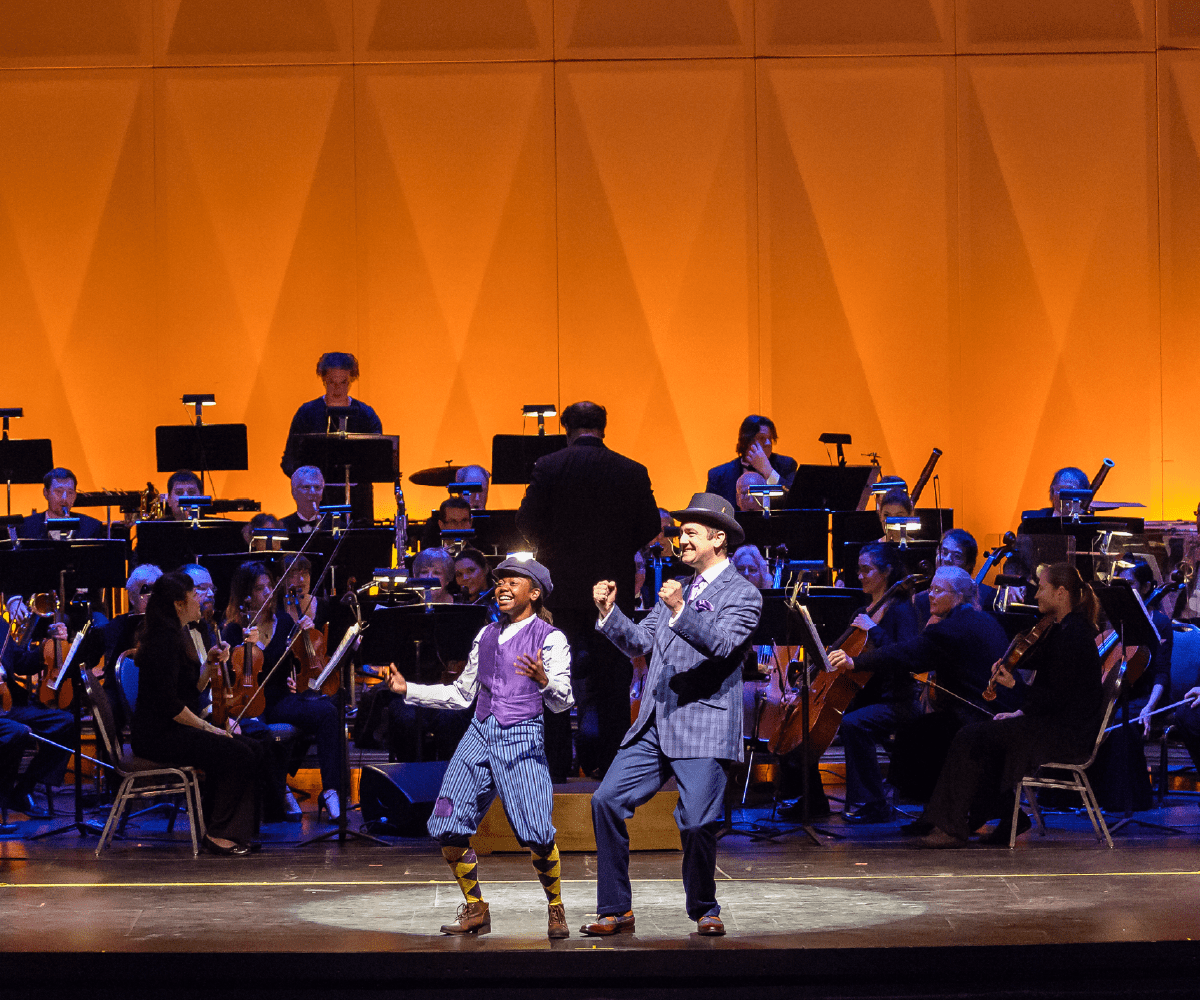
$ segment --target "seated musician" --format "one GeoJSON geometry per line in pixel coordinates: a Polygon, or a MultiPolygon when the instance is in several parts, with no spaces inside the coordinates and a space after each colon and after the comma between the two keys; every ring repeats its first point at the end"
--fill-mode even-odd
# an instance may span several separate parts
{"type": "Polygon", "coordinates": [[[263,668],[258,680],[264,687],[266,706],[263,718],[267,723],[287,723],[299,730],[302,737],[316,741],[323,788],[319,803],[334,821],[341,816],[341,806],[338,790],[342,776],[343,736],[336,706],[326,695],[312,690],[297,691],[294,675],[297,663],[289,645],[293,624],[311,629],[316,624],[306,615],[297,623],[278,605],[282,603],[273,592],[276,581],[268,564],[249,560],[240,565],[232,577],[223,638],[233,647],[249,640],[263,652],[263,668]]]}
{"type": "MultiPolygon", "coordinates": [[[[17,809],[12,797],[19,775],[20,767],[26,749],[36,749],[37,741],[33,739],[29,727],[0,715],[0,806],[7,810],[17,809]]],[[[16,824],[8,823],[0,827],[0,832],[7,833],[15,832],[18,828],[16,824]]]]}
{"type": "MultiPolygon", "coordinates": [[[[10,635],[0,651],[0,680],[7,683],[13,705],[4,718],[62,746],[71,746],[74,742],[74,720],[70,712],[44,706],[38,699],[41,672],[45,670],[42,642],[35,642],[26,650],[10,635]]],[[[35,743],[35,754],[23,774],[10,776],[12,780],[6,797],[8,808],[32,818],[47,818],[51,813],[34,802],[32,791],[37,784],[61,785],[71,754],[46,743],[22,738],[20,744],[35,743]]],[[[50,625],[49,638],[69,639],[66,623],[50,625]]],[[[13,619],[17,626],[27,622],[29,611],[13,619]]],[[[10,728],[10,736],[24,736],[23,732],[10,728]]]]}
{"type": "Polygon", "coordinates": [[[71,509],[75,502],[77,494],[77,478],[71,470],[59,466],[47,473],[43,480],[43,495],[46,501],[47,511],[35,513],[26,517],[16,531],[20,539],[78,539],[99,538],[104,532],[104,525],[99,521],[85,514],[72,514],[71,509]],[[56,529],[46,531],[46,518],[79,517],[79,526],[69,531],[64,535],[56,529]]]}
{"type": "Polygon", "coordinates": [[[756,545],[744,544],[735,551],[731,560],[737,572],[756,587],[760,589],[769,589],[772,585],[773,579],[770,566],[756,545]]]}
{"type": "MultiPolygon", "coordinates": [[[[326,352],[317,360],[316,373],[324,385],[324,395],[300,405],[291,422],[281,463],[282,471],[290,477],[300,466],[301,434],[324,434],[339,427],[335,424],[331,427],[329,407],[350,407],[346,428],[350,433],[382,434],[382,425],[379,417],[370,406],[350,396],[351,385],[360,376],[359,363],[353,354],[342,352],[326,352]]],[[[369,482],[352,485],[351,500],[355,520],[373,519],[373,487],[369,482]]]]}
{"type": "Polygon", "coordinates": [[[881,538],[886,538],[887,519],[897,517],[913,517],[914,508],[906,488],[902,486],[895,486],[877,498],[877,513],[880,520],[881,538]]]}
{"type": "Polygon", "coordinates": [[[492,590],[489,586],[489,568],[485,557],[476,549],[467,547],[461,550],[454,558],[455,581],[458,592],[454,597],[457,602],[466,604],[487,603],[491,600],[492,590]]]}
{"type": "Polygon", "coordinates": [[[444,547],[441,535],[442,531],[464,531],[472,529],[472,509],[469,503],[461,497],[451,496],[442,502],[436,512],[432,512],[422,535],[422,548],[444,547]]]}
{"type": "Polygon", "coordinates": [[[455,476],[455,483],[482,483],[482,489],[477,491],[465,491],[461,494],[463,499],[467,500],[472,510],[482,511],[486,510],[488,496],[490,484],[490,473],[480,465],[468,465],[459,469],[455,476]]]}
{"type": "Polygon", "coordinates": [[[1065,489],[1074,490],[1085,490],[1089,488],[1091,483],[1090,478],[1082,469],[1075,467],[1065,467],[1056,471],[1053,476],[1048,490],[1051,507],[1045,508],[1023,511],[1022,518],[1053,516],[1062,516],[1064,506],[1060,498],[1060,492],[1065,489]]]}
{"type": "MultiPolygon", "coordinates": [[[[904,672],[879,671],[857,696],[841,720],[840,731],[846,757],[846,785],[845,818],[852,823],[887,822],[891,813],[876,757],[876,743],[917,713],[916,694],[911,676],[904,672]]],[[[881,600],[889,588],[903,577],[903,569],[896,546],[878,542],[865,544],[859,552],[858,576],[869,603],[853,617],[853,624],[868,635],[863,656],[916,636],[919,627],[907,593],[888,603],[877,623],[865,612],[881,600]]],[[[816,761],[812,761],[808,787],[813,795],[809,817],[829,813],[816,769],[816,761]]],[[[836,667],[852,662],[839,649],[830,653],[830,663],[836,667]]],[[[802,756],[802,749],[789,754],[785,766],[794,772],[802,756]]],[[[785,819],[800,816],[804,804],[798,803],[784,811],[785,819]]]]}
{"type": "MultiPolygon", "coordinates": [[[[254,741],[211,725],[200,718],[200,666],[186,627],[201,617],[200,603],[190,576],[174,571],[157,579],[148,603],[135,657],[139,673],[138,696],[131,727],[131,746],[136,755],[163,765],[198,767],[204,774],[203,806],[207,831],[204,845],[215,854],[243,856],[251,852],[259,831],[259,786],[264,769],[261,749],[254,741]]],[[[221,643],[207,650],[207,666],[228,654],[228,648],[221,643]]]]}
{"type": "MultiPolygon", "coordinates": [[[[978,550],[975,538],[968,532],[959,528],[953,528],[945,532],[940,539],[935,558],[935,568],[956,567],[973,576],[975,569],[978,550]]],[[[915,595],[913,602],[919,621],[923,627],[928,621],[930,614],[930,596],[927,590],[915,595]]],[[[986,584],[978,586],[978,602],[981,609],[990,612],[994,610],[996,597],[996,589],[986,584]]]]}
{"type": "Polygon", "coordinates": [[[317,530],[320,519],[319,509],[325,489],[325,481],[320,469],[314,466],[301,466],[291,475],[291,493],[296,505],[296,511],[282,518],[282,524],[292,535],[305,535],[317,530]]]}
{"type": "MultiPolygon", "coordinates": [[[[1033,671],[1033,681],[1027,688],[1020,676],[997,661],[992,673],[998,685],[1017,689],[1023,707],[1014,711],[998,713],[993,720],[967,725],[956,734],[941,774],[921,821],[932,829],[920,843],[928,847],[964,847],[970,834],[990,819],[1000,816],[1000,822],[988,839],[992,843],[1008,844],[1014,792],[1020,780],[1046,761],[1085,761],[1096,741],[1103,712],[1100,661],[1095,641],[1099,604],[1092,589],[1069,563],[1056,563],[1040,571],[1037,598],[1040,613],[1053,616],[1053,626],[1020,660],[1020,672],[1033,671]]],[[[1018,817],[1018,834],[1028,829],[1030,822],[1023,812],[1018,817]]]]}
{"type": "Polygon", "coordinates": [[[445,548],[428,548],[419,552],[413,561],[410,579],[437,579],[440,583],[440,587],[431,591],[430,603],[453,603],[454,599],[448,588],[455,577],[455,560],[445,548]]]}
{"type": "Polygon", "coordinates": [[[261,530],[286,530],[284,524],[272,514],[260,512],[254,515],[243,527],[241,532],[243,539],[249,550],[257,552],[266,552],[281,547],[283,539],[254,538],[254,532],[261,530]]]}
{"type": "Polygon", "coordinates": [[[202,483],[199,476],[189,470],[178,470],[169,477],[167,482],[163,520],[183,521],[189,519],[189,513],[180,507],[180,501],[186,497],[204,495],[202,483]]]}
{"type": "Polygon", "coordinates": [[[736,457],[730,461],[709,470],[705,492],[719,495],[736,505],[737,481],[744,472],[753,470],[762,475],[766,484],[780,484],[790,488],[799,464],[794,459],[774,452],[774,446],[779,437],[774,423],[769,417],[751,414],[741,422],[736,443],[736,457]]]}
{"type": "Polygon", "coordinates": [[[996,620],[978,607],[978,589],[971,575],[960,567],[944,566],[936,569],[927,597],[933,613],[923,630],[910,638],[879,647],[852,660],[839,650],[830,654],[831,664],[845,664],[855,669],[906,677],[917,675],[926,681],[917,685],[927,712],[900,722],[889,771],[889,782],[907,797],[925,800],[933,789],[952,738],[961,726],[981,720],[994,710],[986,706],[980,694],[990,680],[992,664],[1004,654],[1009,640],[996,620]]]}
{"type": "Polygon", "coordinates": [[[759,496],[750,493],[748,487],[766,485],[766,479],[762,474],[754,470],[745,471],[737,480],[735,490],[737,510],[744,512],[763,511],[763,506],[759,496]]]}
{"type": "MultiPolygon", "coordinates": [[[[1153,792],[1145,762],[1144,742],[1156,720],[1163,720],[1164,716],[1152,714],[1157,707],[1168,703],[1174,635],[1170,620],[1162,611],[1154,611],[1149,615],[1159,640],[1149,645],[1149,663],[1131,685],[1126,685],[1112,722],[1116,724],[1123,721],[1127,712],[1132,724],[1127,730],[1123,725],[1111,733],[1099,749],[1096,760],[1087,773],[1101,808],[1124,811],[1127,807],[1137,811],[1153,808],[1153,792]]],[[[1145,601],[1155,589],[1155,579],[1150,565],[1141,556],[1129,556],[1120,570],[1120,577],[1129,582],[1145,601]]]]}
{"type": "Polygon", "coordinates": [[[153,585],[164,574],[158,566],[148,563],[144,563],[134,568],[127,580],[126,589],[129,612],[118,615],[98,629],[93,629],[80,652],[82,661],[99,671],[99,660],[103,656],[102,686],[108,694],[117,726],[123,727],[126,722],[116,674],[117,661],[122,654],[135,647],[135,632],[141,624],[153,585]]]}

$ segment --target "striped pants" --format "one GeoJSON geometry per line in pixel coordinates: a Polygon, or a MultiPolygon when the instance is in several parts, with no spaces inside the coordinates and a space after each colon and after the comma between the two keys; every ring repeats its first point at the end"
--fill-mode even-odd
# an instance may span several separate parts
{"type": "Polygon", "coordinates": [[[547,847],[555,842],[555,830],[552,819],[553,789],[545,754],[543,721],[540,717],[506,727],[500,726],[493,715],[483,720],[473,719],[448,766],[428,826],[429,834],[444,844],[464,843],[476,830],[498,793],[510,824],[519,842],[525,846],[547,847]]]}

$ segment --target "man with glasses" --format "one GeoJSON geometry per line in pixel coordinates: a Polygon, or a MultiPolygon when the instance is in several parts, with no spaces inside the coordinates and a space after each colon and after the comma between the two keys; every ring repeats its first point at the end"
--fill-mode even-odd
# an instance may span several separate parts
{"type": "MultiPolygon", "coordinates": [[[[970,575],[974,574],[977,559],[978,547],[975,538],[968,532],[960,528],[952,528],[945,532],[940,539],[935,562],[936,568],[960,568],[970,575]]],[[[989,585],[981,584],[978,589],[978,602],[981,609],[989,613],[995,610],[997,591],[989,585]]],[[[919,623],[923,626],[930,620],[930,597],[929,592],[922,592],[913,599],[919,623]]]]}

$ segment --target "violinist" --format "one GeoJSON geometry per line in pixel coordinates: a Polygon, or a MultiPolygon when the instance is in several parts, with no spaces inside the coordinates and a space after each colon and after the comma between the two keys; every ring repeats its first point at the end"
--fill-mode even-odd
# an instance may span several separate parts
{"type": "MultiPolygon", "coordinates": [[[[0,680],[6,680],[14,705],[4,716],[10,723],[18,724],[47,739],[64,746],[70,746],[74,739],[74,720],[70,712],[42,705],[38,700],[37,676],[46,669],[41,641],[24,646],[14,633],[10,633],[0,655],[0,680]]],[[[51,812],[36,803],[31,794],[37,784],[58,785],[63,780],[70,753],[37,740],[34,755],[23,774],[16,778],[7,797],[8,807],[31,818],[48,818],[51,812]]],[[[49,638],[59,640],[69,638],[66,623],[50,624],[49,638]]],[[[23,624],[33,626],[27,610],[25,616],[13,618],[15,630],[23,624]]]]}
{"type": "MultiPolygon", "coordinates": [[[[253,740],[212,725],[200,718],[200,666],[186,626],[200,619],[200,603],[190,576],[174,571],[157,579],[149,599],[135,657],[139,672],[139,690],[131,728],[131,744],[135,754],[167,766],[195,766],[204,773],[203,802],[206,828],[205,847],[217,855],[244,856],[253,850],[260,826],[259,785],[263,771],[262,750],[253,740]]],[[[207,650],[206,665],[213,665],[228,654],[228,646],[220,644],[207,650]]]]}
{"type": "Polygon", "coordinates": [[[317,691],[297,691],[293,672],[296,666],[296,658],[289,648],[293,627],[314,628],[316,623],[305,614],[295,623],[286,612],[277,607],[278,599],[273,594],[275,580],[268,566],[261,562],[252,561],[241,564],[232,577],[223,638],[233,647],[248,641],[263,653],[263,673],[256,680],[264,685],[266,708],[262,718],[268,723],[287,723],[298,729],[303,737],[316,741],[323,786],[320,803],[333,821],[341,816],[341,805],[337,790],[340,786],[343,737],[336,707],[329,697],[317,691]]]}
{"type": "MultiPolygon", "coordinates": [[[[993,720],[966,725],[954,738],[943,770],[921,820],[931,830],[919,844],[926,847],[964,847],[971,833],[996,815],[1002,819],[988,839],[989,843],[1008,844],[1014,792],[1021,778],[1046,761],[1085,761],[1094,745],[1103,711],[1100,662],[1095,640],[1099,603],[1091,588],[1068,562],[1046,566],[1040,573],[1036,602],[1048,625],[1045,634],[1020,659],[1021,672],[1033,671],[1033,682],[1026,687],[1019,674],[998,659],[991,672],[997,685],[1017,690],[1023,706],[1015,711],[998,713],[993,720]]],[[[1031,823],[1022,811],[1018,818],[1018,834],[1028,829],[1031,823]]]]}
{"type": "MultiPolygon", "coordinates": [[[[900,724],[914,717],[918,709],[912,678],[906,671],[879,669],[855,699],[841,721],[840,730],[846,756],[846,786],[845,819],[851,823],[886,823],[891,813],[876,757],[876,745],[900,724]]],[[[899,550],[886,543],[876,542],[864,545],[859,554],[858,572],[861,585],[868,599],[868,605],[857,613],[851,624],[867,633],[867,642],[861,659],[868,659],[871,654],[917,636],[918,628],[915,612],[906,594],[888,602],[877,622],[865,613],[868,607],[879,602],[890,587],[901,579],[903,572],[899,550]]],[[[835,668],[858,668],[858,663],[838,648],[829,653],[830,664],[835,668]]]]}

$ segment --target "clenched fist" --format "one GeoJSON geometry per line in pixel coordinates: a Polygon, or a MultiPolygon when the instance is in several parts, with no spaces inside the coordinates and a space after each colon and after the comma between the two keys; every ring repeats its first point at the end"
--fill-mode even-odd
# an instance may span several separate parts
{"type": "Polygon", "coordinates": [[[677,579],[670,579],[664,582],[659,592],[659,597],[668,607],[671,611],[673,616],[681,611],[684,605],[684,594],[683,587],[677,579]]]}
{"type": "Polygon", "coordinates": [[[615,603],[617,592],[615,581],[608,580],[595,583],[593,590],[593,599],[602,617],[607,616],[611,611],[615,603]]]}

